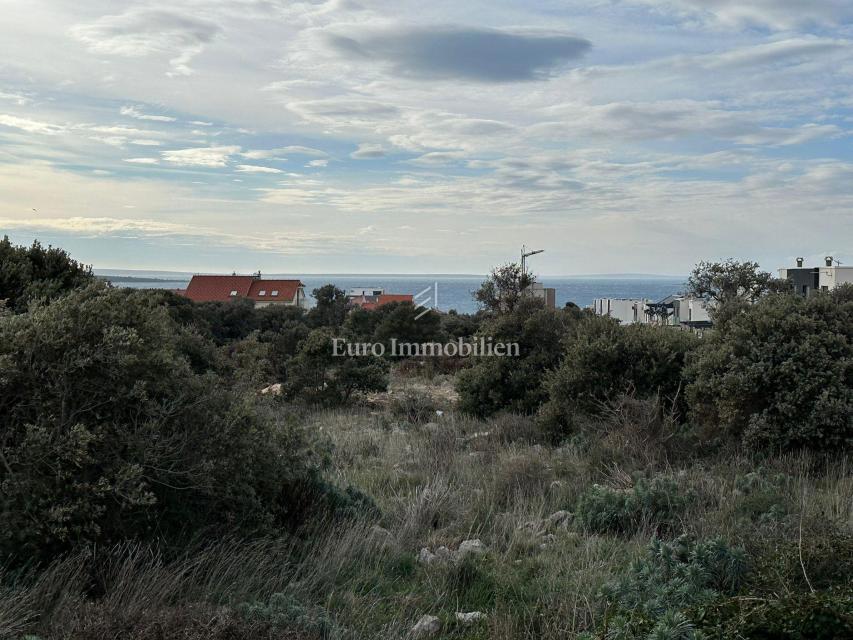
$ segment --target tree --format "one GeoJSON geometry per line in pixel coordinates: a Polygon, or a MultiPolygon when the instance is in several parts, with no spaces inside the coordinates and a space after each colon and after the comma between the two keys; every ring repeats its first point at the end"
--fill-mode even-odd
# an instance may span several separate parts
{"type": "Polygon", "coordinates": [[[315,329],[301,342],[298,352],[287,364],[286,395],[288,399],[305,403],[332,406],[346,403],[357,392],[383,391],[387,389],[388,381],[388,365],[382,358],[371,355],[350,356],[346,355],[335,355],[334,339],[339,338],[328,328],[315,329]]]}
{"type": "Polygon", "coordinates": [[[26,313],[0,317],[0,553],[24,559],[44,557],[86,544],[155,537],[172,542],[210,530],[271,531],[273,527],[298,525],[300,508],[287,497],[303,493],[315,474],[299,429],[277,416],[260,414],[261,408],[231,393],[218,372],[214,349],[186,349],[200,338],[173,320],[158,294],[140,290],[112,289],[98,282],[47,304],[36,304],[26,313]]]}
{"type": "Polygon", "coordinates": [[[524,297],[512,311],[498,315],[483,323],[478,335],[489,338],[495,342],[518,343],[518,357],[478,357],[473,367],[462,371],[457,378],[457,390],[460,395],[459,405],[462,410],[480,416],[490,415],[502,410],[524,413],[534,413],[545,399],[544,378],[547,371],[558,364],[562,353],[561,342],[577,318],[571,311],[545,309],[541,300],[524,297]]]}
{"type": "Polygon", "coordinates": [[[783,287],[783,283],[772,276],[769,272],[761,271],[758,263],[747,261],[742,262],[732,259],[721,262],[700,262],[693,270],[688,280],[688,293],[711,303],[714,308],[730,302],[740,300],[752,303],[770,292],[780,291],[783,287]]]}
{"type": "Polygon", "coordinates": [[[426,343],[440,340],[442,336],[440,315],[431,309],[422,315],[423,310],[416,308],[411,302],[393,302],[381,306],[371,312],[375,315],[375,326],[372,338],[373,342],[380,342],[386,345],[386,349],[390,349],[391,340],[395,338],[398,343],[426,343]]]}
{"type": "Polygon", "coordinates": [[[13,245],[5,235],[0,242],[0,300],[5,300],[8,308],[15,312],[20,313],[26,310],[29,303],[35,299],[52,300],[92,281],[94,277],[89,266],[83,265],[74,260],[63,250],[49,246],[45,249],[38,241],[27,247],[13,245]]]}
{"type": "Polygon", "coordinates": [[[690,382],[687,391],[694,423],[702,426],[711,434],[741,442],[753,449],[787,450],[805,448],[827,451],[839,451],[853,443],[853,290],[846,288],[808,298],[781,294],[767,296],[728,320],[704,339],[687,373],[690,382]]]}
{"type": "Polygon", "coordinates": [[[345,291],[332,284],[328,284],[312,290],[312,296],[316,299],[316,304],[307,315],[312,327],[341,327],[346,319],[349,308],[349,302],[345,291]]]}
{"type": "Polygon", "coordinates": [[[531,274],[522,271],[521,266],[516,263],[508,263],[492,270],[489,276],[475,293],[475,298],[485,310],[493,313],[512,312],[521,299],[525,290],[535,282],[535,277],[531,274]]]}
{"type": "Polygon", "coordinates": [[[682,415],[687,411],[681,392],[682,373],[688,355],[700,342],[693,334],[664,327],[637,325],[622,326],[610,318],[593,315],[576,324],[566,340],[562,364],[546,378],[548,401],[543,408],[543,422],[556,438],[569,434],[574,428],[578,417],[597,414],[605,403],[627,392],[635,393],[641,397],[657,395],[673,404],[682,415]]]}

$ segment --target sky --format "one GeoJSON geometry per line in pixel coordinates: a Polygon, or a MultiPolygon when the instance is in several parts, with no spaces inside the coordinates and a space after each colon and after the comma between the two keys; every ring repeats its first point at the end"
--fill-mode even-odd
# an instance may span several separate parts
{"type": "Polygon", "coordinates": [[[517,259],[522,244],[546,251],[530,260],[532,269],[544,275],[599,273],[685,274],[697,261],[736,257],[776,270],[800,256],[817,265],[828,254],[853,265],[853,3],[849,0],[573,0],[368,1],[190,0],[124,2],[89,0],[0,0],[0,232],[16,242],[60,245],[94,267],[218,272],[337,273],[484,273],[494,265],[517,259]]]}

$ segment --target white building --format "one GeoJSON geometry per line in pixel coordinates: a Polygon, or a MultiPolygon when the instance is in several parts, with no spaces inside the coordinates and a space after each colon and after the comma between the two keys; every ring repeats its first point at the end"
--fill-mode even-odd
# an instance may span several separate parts
{"type": "Polygon", "coordinates": [[[835,265],[821,267],[819,273],[819,287],[821,291],[826,291],[831,290],[843,284],[849,284],[853,283],[853,266],[845,266],[835,265]]]}
{"type": "Polygon", "coordinates": [[[598,315],[613,317],[623,324],[629,324],[633,323],[694,328],[703,328],[711,325],[711,321],[707,302],[699,298],[681,295],[671,295],[656,303],[645,299],[625,299],[603,298],[596,299],[593,304],[593,310],[598,315]]]}
{"type": "Polygon", "coordinates": [[[797,258],[797,267],[780,268],[778,271],[780,279],[789,281],[797,294],[807,297],[818,291],[829,291],[843,284],[853,283],[853,266],[842,266],[837,264],[832,256],[826,256],[824,266],[818,267],[804,267],[804,258],[797,258]]]}
{"type": "Polygon", "coordinates": [[[594,300],[593,305],[593,309],[596,315],[608,316],[618,320],[621,324],[640,323],[648,323],[646,311],[646,306],[650,300],[643,299],[599,298],[594,300]]]}

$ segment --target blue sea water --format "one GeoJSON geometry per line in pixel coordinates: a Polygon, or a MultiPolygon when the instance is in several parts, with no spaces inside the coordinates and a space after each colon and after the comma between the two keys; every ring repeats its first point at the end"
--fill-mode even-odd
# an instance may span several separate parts
{"type": "MultiPolygon", "coordinates": [[[[484,276],[462,275],[306,275],[284,275],[265,274],[266,277],[298,277],[305,285],[306,293],[325,284],[332,283],[342,289],[377,287],[385,289],[386,293],[417,294],[428,289],[422,299],[433,298],[437,286],[437,307],[444,311],[454,309],[462,313],[472,313],[478,309],[472,294],[483,282],[484,276]]],[[[651,276],[611,277],[607,276],[585,277],[551,277],[543,276],[538,279],[547,287],[555,287],[557,307],[570,301],[582,307],[590,306],[595,298],[642,298],[658,300],[683,289],[684,278],[651,276]]],[[[113,282],[117,286],[127,286],[137,288],[186,288],[191,274],[168,275],[158,271],[156,276],[140,271],[132,273],[133,280],[121,280],[113,282]]],[[[115,272],[97,272],[109,279],[115,272]]],[[[435,306],[431,300],[425,305],[435,306]]],[[[129,271],[120,275],[131,275],[129,271]]]]}

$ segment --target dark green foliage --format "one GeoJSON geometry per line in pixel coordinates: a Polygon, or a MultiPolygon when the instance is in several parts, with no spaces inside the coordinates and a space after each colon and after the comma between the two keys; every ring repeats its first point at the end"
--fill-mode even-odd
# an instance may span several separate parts
{"type": "Polygon", "coordinates": [[[681,639],[696,640],[705,637],[695,630],[696,611],[708,606],[722,597],[737,594],[750,572],[744,550],[730,547],[719,539],[696,543],[684,535],[671,542],[655,540],[650,544],[646,556],[633,564],[627,576],[606,586],[601,594],[609,609],[608,622],[608,636],[628,640],[640,639],[661,640],[681,639]]]}
{"type": "Polygon", "coordinates": [[[546,372],[558,364],[561,356],[561,341],[575,321],[571,311],[545,309],[539,300],[524,297],[512,312],[500,314],[482,324],[479,335],[492,339],[494,343],[518,344],[519,357],[482,357],[477,359],[474,366],[460,373],[457,380],[457,389],[460,395],[459,405],[462,410],[478,416],[487,416],[503,410],[519,413],[534,413],[547,396],[543,384],[546,372]]]}
{"type": "Polygon", "coordinates": [[[715,604],[704,612],[703,627],[707,629],[707,637],[722,640],[840,640],[853,637],[853,593],[849,589],[824,592],[789,594],[779,597],[764,598],[727,599],[715,604]]]}
{"type": "MultiPolygon", "coordinates": [[[[370,355],[358,356],[335,356],[334,335],[331,329],[314,329],[301,343],[298,352],[287,364],[286,395],[289,399],[309,404],[317,404],[329,406],[345,403],[357,392],[383,391],[387,389],[388,381],[388,364],[381,358],[370,355]]],[[[344,352],[346,347],[340,344],[339,351],[344,352]]]]}
{"type": "Polygon", "coordinates": [[[721,263],[701,262],[694,268],[688,280],[687,287],[689,294],[715,303],[716,307],[738,300],[753,303],[768,293],[781,291],[786,288],[784,282],[774,278],[770,273],[760,270],[758,263],[747,261],[741,262],[731,258],[721,263]]]}
{"type": "Polygon", "coordinates": [[[259,328],[258,314],[251,300],[239,297],[227,302],[206,302],[197,304],[197,318],[207,327],[216,343],[222,345],[246,338],[259,328]]]}
{"type": "Polygon", "coordinates": [[[705,428],[709,435],[736,439],[752,450],[787,450],[803,448],[825,451],[836,451],[849,446],[853,437],[853,301],[845,299],[842,290],[838,295],[822,294],[807,299],[789,295],[768,296],[733,316],[706,337],[687,373],[690,384],[687,390],[694,421],[705,428]]]}
{"type": "Polygon", "coordinates": [[[392,302],[381,306],[371,312],[375,315],[375,327],[372,337],[372,341],[382,343],[386,346],[388,353],[391,349],[391,340],[395,338],[398,343],[413,343],[417,344],[443,341],[443,336],[441,332],[441,317],[434,311],[429,311],[422,316],[423,309],[416,308],[411,302],[392,302]]]}
{"type": "Polygon", "coordinates": [[[237,606],[237,612],[247,620],[254,622],[258,621],[268,623],[275,627],[298,630],[309,634],[313,637],[331,638],[339,636],[339,631],[334,621],[327,611],[321,607],[305,603],[292,593],[276,593],[271,596],[267,602],[259,602],[243,603],[237,606]]]}
{"type": "Polygon", "coordinates": [[[399,343],[420,343],[443,342],[445,337],[441,328],[441,316],[434,311],[430,311],[421,316],[423,309],[416,308],[411,302],[392,302],[370,310],[355,308],[349,313],[343,328],[343,333],[351,342],[372,343],[382,343],[386,348],[386,357],[390,357],[392,338],[399,343]]]}
{"type": "Polygon", "coordinates": [[[441,330],[452,340],[459,338],[467,338],[476,334],[480,326],[482,319],[481,314],[460,314],[454,310],[450,310],[449,312],[441,316],[441,330]]]}
{"type": "Polygon", "coordinates": [[[328,327],[337,328],[343,325],[349,309],[349,302],[345,291],[338,288],[331,283],[312,290],[312,295],[317,303],[307,314],[308,321],[312,327],[328,327]]]}
{"type": "Polygon", "coordinates": [[[604,405],[624,393],[632,393],[639,397],[659,396],[678,416],[686,411],[681,391],[682,373],[687,356],[700,342],[692,334],[665,327],[637,325],[621,326],[608,317],[587,317],[576,324],[567,339],[565,353],[560,367],[548,376],[546,384],[549,403],[543,408],[543,423],[557,440],[571,433],[579,416],[599,413],[604,405]]]}
{"type": "Polygon", "coordinates": [[[772,523],[784,518],[789,512],[788,486],[792,483],[793,479],[790,475],[780,473],[772,474],[760,467],[755,471],[737,477],[735,481],[735,498],[734,503],[737,516],[750,522],[763,523],[772,523]]]}
{"type": "Polygon", "coordinates": [[[650,479],[638,478],[632,487],[624,489],[616,489],[595,484],[581,496],[576,507],[576,515],[585,528],[598,533],[616,533],[632,535],[645,526],[651,526],[657,529],[670,530],[676,528],[679,517],[693,497],[690,493],[679,488],[678,483],[671,478],[663,476],[657,476],[650,479]]]}
{"type": "Polygon", "coordinates": [[[0,319],[0,485],[3,494],[0,515],[0,551],[20,558],[48,555],[86,543],[104,543],[131,538],[160,537],[172,540],[202,533],[205,528],[256,530],[296,523],[304,515],[282,499],[290,486],[310,481],[312,461],[298,428],[271,414],[263,416],[224,387],[212,361],[204,373],[204,350],[183,351],[197,341],[173,320],[149,292],[94,285],[24,314],[0,319]]]}
{"type": "Polygon", "coordinates": [[[393,416],[406,420],[411,423],[421,423],[436,419],[436,412],[440,407],[430,395],[413,391],[403,391],[394,394],[391,399],[389,408],[393,416]]]}
{"type": "Polygon", "coordinates": [[[58,248],[50,247],[44,248],[37,240],[31,247],[13,246],[8,237],[4,236],[0,243],[0,301],[5,300],[8,308],[19,313],[25,311],[30,302],[37,299],[47,301],[52,300],[92,281],[94,277],[89,266],[80,264],[74,260],[64,251],[58,248]]]}
{"type": "Polygon", "coordinates": [[[522,270],[520,265],[516,263],[508,263],[492,270],[489,276],[475,293],[474,297],[484,310],[491,313],[511,313],[524,298],[523,292],[535,282],[535,276],[522,270]]]}

